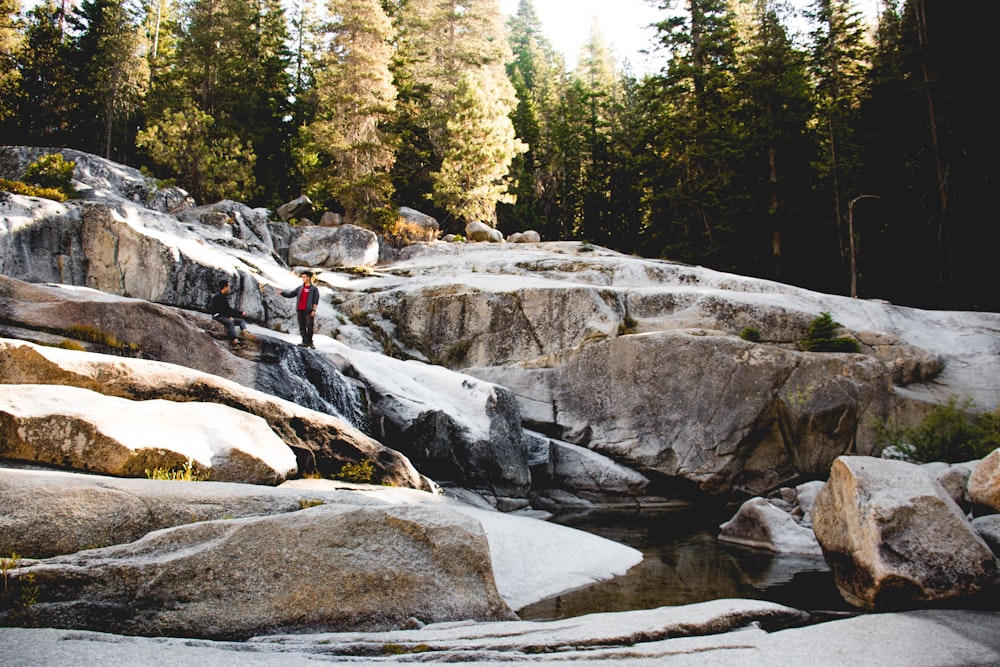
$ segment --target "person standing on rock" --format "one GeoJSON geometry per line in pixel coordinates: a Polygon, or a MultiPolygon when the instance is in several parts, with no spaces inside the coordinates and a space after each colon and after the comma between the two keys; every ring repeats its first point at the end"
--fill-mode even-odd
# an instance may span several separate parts
{"type": "Polygon", "coordinates": [[[244,318],[246,313],[237,310],[230,306],[228,299],[231,288],[228,281],[222,281],[219,285],[219,289],[213,296],[210,303],[209,311],[212,315],[212,318],[225,326],[232,346],[236,348],[242,347],[237,327],[247,336],[251,336],[247,331],[247,323],[244,318]]]}
{"type": "Polygon", "coordinates": [[[319,300],[319,288],[312,284],[312,274],[306,271],[301,274],[302,285],[290,290],[279,292],[283,297],[294,297],[296,301],[296,309],[300,333],[302,340],[299,345],[304,347],[315,348],[313,342],[314,322],[319,300]]]}

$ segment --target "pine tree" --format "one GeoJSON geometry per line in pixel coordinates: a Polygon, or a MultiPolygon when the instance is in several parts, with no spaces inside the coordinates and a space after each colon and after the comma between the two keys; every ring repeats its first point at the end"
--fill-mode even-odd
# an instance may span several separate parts
{"type": "Polygon", "coordinates": [[[614,245],[612,213],[610,209],[611,189],[610,177],[611,166],[615,161],[611,153],[611,136],[618,91],[614,58],[595,18],[583,47],[573,76],[579,81],[583,96],[585,123],[580,129],[584,156],[578,174],[579,182],[576,187],[580,197],[579,216],[573,227],[576,235],[603,245],[614,245]]]}
{"type": "Polygon", "coordinates": [[[516,104],[515,92],[504,70],[512,56],[495,0],[409,0],[402,8],[398,17],[400,57],[394,70],[400,94],[400,134],[405,144],[413,140],[412,157],[415,161],[432,158],[410,176],[430,184],[434,201],[446,213],[464,221],[479,219],[485,209],[478,205],[469,209],[463,209],[467,202],[456,197],[458,184],[476,182],[486,172],[497,181],[483,187],[481,196],[495,196],[492,209],[482,221],[496,225],[495,206],[507,193],[510,183],[507,175],[513,156],[524,149],[523,143],[510,137],[513,133],[510,115],[516,104]],[[502,170],[494,169],[495,165],[474,162],[483,154],[494,155],[502,170]],[[459,145],[466,140],[497,142],[477,149],[459,145]],[[465,128],[454,121],[460,117],[474,123],[465,128]],[[482,105],[478,110],[470,108],[470,104],[482,105]]]}
{"type": "Polygon", "coordinates": [[[78,73],[73,65],[74,60],[71,48],[64,38],[62,9],[52,0],[45,0],[28,13],[25,57],[21,60],[19,72],[23,96],[17,113],[24,136],[23,141],[29,145],[42,146],[69,144],[73,135],[75,114],[79,98],[78,73]]]}
{"type": "Polygon", "coordinates": [[[725,0],[688,0],[686,14],[662,20],[657,26],[662,44],[672,55],[666,74],[648,78],[643,93],[651,121],[645,138],[648,146],[644,180],[648,209],[644,238],[645,253],[701,263],[729,270],[739,261],[742,247],[734,232],[745,206],[736,169],[743,164],[743,140],[738,124],[730,122],[738,107],[733,91],[733,76],[737,64],[734,19],[725,0]]]}
{"type": "Polygon", "coordinates": [[[20,95],[20,74],[17,66],[22,50],[22,37],[19,18],[21,8],[19,0],[0,0],[0,143],[10,143],[16,130],[16,118],[15,113],[20,95]]]}
{"type": "Polygon", "coordinates": [[[394,110],[396,93],[389,70],[393,49],[390,43],[393,33],[392,27],[378,0],[331,0],[329,9],[333,19],[327,30],[328,46],[316,63],[316,116],[306,129],[306,147],[303,151],[309,162],[304,168],[309,178],[307,192],[316,204],[323,205],[332,200],[344,207],[346,221],[384,223],[391,219],[392,186],[389,172],[394,161],[394,140],[386,131],[387,121],[394,110]]]}
{"type": "Polygon", "coordinates": [[[820,154],[815,165],[822,190],[826,193],[836,226],[841,262],[846,267],[851,243],[846,228],[849,201],[859,194],[860,148],[854,135],[870,56],[866,41],[865,29],[858,12],[853,8],[851,0],[815,0],[810,15],[816,26],[812,33],[812,68],[818,99],[818,113],[817,126],[820,139],[820,154]]]}
{"type": "MultiPolygon", "coordinates": [[[[69,20],[79,33],[75,40],[75,60],[79,62],[83,87],[81,98],[81,117],[78,125],[79,145],[82,149],[99,151],[108,159],[112,154],[112,142],[115,125],[136,112],[149,85],[148,63],[143,57],[146,45],[138,23],[138,17],[124,0],[85,0],[69,20]]],[[[130,132],[119,145],[118,155],[122,157],[135,141],[130,132]]]]}
{"type": "Polygon", "coordinates": [[[779,17],[773,0],[758,0],[748,18],[750,27],[734,83],[740,100],[739,117],[744,126],[746,165],[741,171],[752,197],[749,207],[747,223],[740,233],[745,236],[743,263],[736,265],[738,270],[779,280],[788,279],[785,239],[790,236],[793,240],[792,248],[804,257],[793,258],[792,262],[801,265],[818,262],[817,252],[802,249],[802,240],[812,236],[802,221],[807,203],[809,163],[815,153],[808,128],[813,111],[805,54],[794,47],[779,17]]]}
{"type": "Polygon", "coordinates": [[[240,143],[237,137],[214,132],[215,118],[201,110],[192,100],[187,100],[174,111],[167,108],[157,121],[138,133],[137,144],[146,150],[155,163],[166,168],[177,177],[178,183],[200,201],[214,201],[226,198],[245,200],[252,195],[254,187],[253,167],[256,157],[252,150],[240,143]]]}
{"type": "Polygon", "coordinates": [[[524,145],[515,137],[513,127],[507,115],[509,108],[503,101],[504,89],[511,86],[502,71],[481,68],[470,72],[461,78],[451,103],[452,117],[448,120],[443,141],[443,158],[440,170],[432,173],[435,199],[451,214],[460,219],[470,221],[476,220],[494,224],[497,202],[513,203],[513,198],[508,194],[506,178],[514,155],[524,150],[524,145]]]}
{"type": "Polygon", "coordinates": [[[559,224],[566,217],[557,206],[557,193],[563,190],[562,171],[555,136],[559,118],[560,99],[566,82],[565,63],[544,36],[532,0],[520,0],[516,14],[508,20],[509,37],[514,59],[507,68],[518,102],[511,116],[516,135],[529,146],[529,150],[514,157],[511,169],[511,192],[518,199],[515,205],[501,205],[498,211],[498,226],[508,233],[530,229],[537,230],[545,239],[561,238],[564,227],[559,224]]]}

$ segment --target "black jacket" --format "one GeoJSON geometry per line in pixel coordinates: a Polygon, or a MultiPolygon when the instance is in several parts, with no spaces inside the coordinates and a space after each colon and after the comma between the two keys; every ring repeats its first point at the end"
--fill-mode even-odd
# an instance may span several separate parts
{"type": "Polygon", "coordinates": [[[242,317],[242,313],[236,310],[230,306],[227,295],[222,294],[221,291],[215,293],[211,300],[209,311],[213,316],[236,317],[242,317]]]}

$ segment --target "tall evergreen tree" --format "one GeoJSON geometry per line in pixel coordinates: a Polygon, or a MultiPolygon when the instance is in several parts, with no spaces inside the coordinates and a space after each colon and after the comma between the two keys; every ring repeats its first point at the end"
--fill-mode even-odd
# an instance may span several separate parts
{"type": "Polygon", "coordinates": [[[611,139],[614,109],[617,99],[618,86],[615,63],[607,43],[595,18],[592,23],[589,35],[582,48],[574,76],[579,80],[584,97],[586,124],[581,128],[584,156],[578,176],[577,188],[580,197],[578,217],[574,225],[574,232],[582,237],[604,245],[614,245],[612,214],[610,207],[611,192],[610,173],[613,161],[611,153],[611,139]]]}
{"type": "Polygon", "coordinates": [[[751,196],[746,223],[741,233],[745,238],[743,260],[735,265],[738,270],[779,280],[805,277],[798,271],[788,272],[789,259],[798,267],[813,265],[825,254],[822,248],[809,247],[816,239],[814,229],[802,223],[808,203],[810,161],[813,157],[813,143],[807,128],[813,113],[812,98],[804,53],[793,46],[773,0],[755,0],[746,45],[742,50],[735,88],[739,98],[739,118],[744,127],[746,164],[740,171],[751,196]],[[792,238],[795,258],[787,257],[786,240],[792,238]]]}
{"type": "Polygon", "coordinates": [[[399,52],[395,73],[400,89],[401,137],[415,140],[414,160],[429,159],[414,176],[425,179],[430,184],[434,201],[445,213],[463,221],[482,217],[483,208],[456,197],[461,183],[476,183],[482,196],[494,197],[493,210],[484,221],[495,225],[495,206],[507,193],[510,183],[507,175],[513,156],[524,149],[523,143],[513,137],[510,115],[516,104],[515,91],[506,76],[505,68],[512,56],[495,0],[408,0],[398,15],[400,29],[399,52]],[[493,142],[476,150],[460,145],[464,141],[493,142]],[[476,162],[484,153],[493,156],[494,164],[476,162]],[[461,128],[455,121],[464,118],[474,125],[461,128]],[[488,175],[493,181],[487,185],[480,181],[488,175]],[[421,155],[421,144],[429,149],[421,155]]]}
{"type": "Polygon", "coordinates": [[[309,179],[307,191],[315,202],[323,204],[332,199],[345,208],[345,220],[385,224],[392,219],[390,204],[392,195],[390,172],[395,156],[393,139],[386,131],[387,121],[394,110],[396,93],[389,69],[393,52],[391,42],[393,31],[391,23],[378,0],[331,0],[328,7],[333,18],[327,30],[327,46],[316,64],[316,117],[306,128],[306,147],[303,151],[310,163],[304,169],[309,179]]]}
{"type": "Polygon", "coordinates": [[[0,143],[10,143],[17,131],[16,112],[20,95],[20,74],[17,66],[22,54],[22,36],[19,17],[21,9],[20,0],[0,0],[0,143]]]}
{"type": "Polygon", "coordinates": [[[870,54],[866,41],[866,29],[851,0],[815,0],[809,13],[816,25],[812,33],[812,56],[811,65],[816,84],[818,114],[817,127],[821,151],[815,166],[819,179],[819,184],[829,203],[828,215],[835,223],[841,260],[846,276],[851,244],[847,228],[851,201],[859,195],[860,149],[854,133],[858,123],[858,111],[863,94],[870,54]]]}
{"type": "Polygon", "coordinates": [[[146,56],[150,77],[150,89],[145,99],[144,112],[147,117],[156,118],[168,107],[176,104],[178,98],[184,96],[184,86],[180,80],[182,73],[178,65],[178,48],[182,33],[180,22],[179,8],[175,0],[151,0],[146,4],[143,22],[143,28],[148,49],[146,56]]]}
{"type": "Polygon", "coordinates": [[[862,103],[857,137],[862,149],[862,192],[879,194],[881,201],[862,200],[856,207],[853,218],[855,230],[860,296],[875,296],[898,302],[912,302],[912,292],[929,294],[935,290],[933,272],[922,271],[907,275],[902,282],[898,267],[902,263],[919,260],[929,266],[933,265],[934,249],[926,233],[914,230],[914,220],[919,217],[919,201],[926,199],[912,190],[914,175],[920,160],[914,156],[924,150],[913,138],[925,135],[926,114],[918,96],[919,91],[905,71],[901,15],[898,4],[893,0],[887,0],[878,21],[872,65],[862,103]]]}
{"type": "MultiPolygon", "coordinates": [[[[69,19],[78,32],[75,42],[75,61],[79,63],[80,75],[83,90],[80,107],[81,117],[78,123],[78,147],[100,153],[109,159],[112,155],[112,142],[116,124],[136,113],[149,84],[148,61],[143,57],[147,47],[138,23],[139,11],[124,0],[85,0],[69,19]]],[[[118,142],[115,156],[125,162],[134,141],[134,136],[130,132],[118,142]]]]}
{"type": "Polygon", "coordinates": [[[566,84],[565,63],[544,36],[532,0],[520,0],[516,14],[509,19],[508,27],[514,59],[508,67],[509,77],[515,89],[518,103],[512,117],[516,135],[529,146],[529,150],[515,157],[511,167],[512,192],[517,198],[517,204],[500,206],[498,226],[508,233],[532,228],[548,239],[560,238],[560,222],[565,213],[556,207],[556,194],[562,190],[560,161],[555,141],[555,129],[559,121],[558,110],[563,88],[566,84]]]}
{"type": "Polygon", "coordinates": [[[922,0],[908,0],[904,8],[901,27],[902,57],[906,80],[915,84],[915,95],[906,101],[921,115],[907,163],[912,165],[912,192],[919,196],[920,205],[911,220],[909,233],[925,237],[934,252],[926,259],[935,273],[935,284],[929,295],[933,301],[948,307],[1000,309],[1000,302],[989,270],[996,245],[1000,242],[1000,227],[989,213],[993,208],[993,184],[1000,180],[995,154],[1000,143],[1000,134],[989,105],[982,104],[982,73],[994,71],[1000,63],[1000,52],[996,47],[1000,24],[1000,4],[981,0],[947,4],[922,0]]]}
{"type": "MultiPolygon", "coordinates": [[[[686,0],[686,13],[670,17],[656,25],[662,44],[672,56],[665,74],[650,78],[643,89],[652,123],[647,129],[648,156],[644,170],[649,222],[644,229],[644,246],[649,254],[701,262],[727,271],[737,263],[742,249],[733,230],[745,205],[735,170],[742,162],[743,143],[738,125],[728,120],[736,113],[737,101],[733,93],[733,75],[737,64],[734,19],[725,0],[686,0]]],[[[669,1],[660,7],[669,10],[669,1]]]]}
{"type": "Polygon", "coordinates": [[[19,70],[22,92],[21,105],[17,112],[26,143],[37,146],[50,146],[69,145],[72,141],[75,112],[79,97],[79,88],[70,45],[63,39],[63,18],[61,9],[54,0],[46,0],[28,12],[25,56],[21,61],[19,70]]]}
{"type": "Polygon", "coordinates": [[[497,202],[513,203],[513,197],[509,194],[507,177],[513,157],[526,148],[515,135],[513,126],[509,119],[510,105],[505,100],[510,84],[503,69],[477,68],[461,78],[450,102],[451,116],[447,122],[441,148],[443,155],[440,169],[431,174],[435,200],[457,219],[468,221],[482,221],[495,225],[497,202]]]}

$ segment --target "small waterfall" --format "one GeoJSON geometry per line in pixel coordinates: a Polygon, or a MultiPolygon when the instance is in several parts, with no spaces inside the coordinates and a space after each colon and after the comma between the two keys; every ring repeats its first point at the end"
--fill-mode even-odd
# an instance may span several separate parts
{"type": "Polygon", "coordinates": [[[361,391],[352,380],[346,378],[332,362],[324,356],[286,343],[262,339],[256,382],[256,388],[314,410],[340,417],[363,432],[368,433],[370,425],[367,408],[361,391]]]}

